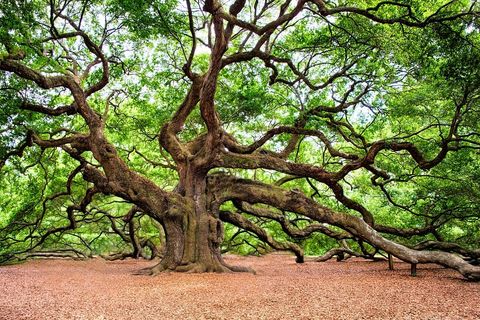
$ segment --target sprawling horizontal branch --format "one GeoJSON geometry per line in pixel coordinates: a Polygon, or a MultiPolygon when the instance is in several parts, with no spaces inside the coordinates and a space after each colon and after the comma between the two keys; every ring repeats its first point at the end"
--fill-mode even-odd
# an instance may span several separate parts
{"type": "Polygon", "coordinates": [[[76,85],[72,78],[64,75],[48,76],[43,75],[37,71],[27,67],[23,64],[16,60],[5,58],[0,58],[0,70],[12,72],[25,79],[30,80],[34,82],[40,87],[44,89],[50,89],[60,87],[71,88],[76,87],[76,85]]]}
{"type": "Polygon", "coordinates": [[[230,200],[248,202],[253,204],[262,203],[279,209],[293,212],[304,215],[319,222],[327,223],[342,228],[358,238],[363,239],[374,246],[394,255],[403,260],[412,263],[434,263],[457,270],[466,278],[474,280],[480,280],[480,267],[476,267],[466,262],[455,254],[437,251],[424,251],[414,250],[384,238],[373,228],[360,218],[345,213],[337,212],[323,206],[301,194],[258,182],[248,180],[232,178],[225,176],[212,176],[209,180],[210,189],[217,195],[216,199],[220,203],[230,200]]]}
{"type": "Polygon", "coordinates": [[[335,177],[333,174],[317,166],[292,162],[275,157],[268,154],[257,153],[253,154],[240,154],[229,152],[221,152],[213,165],[218,167],[231,168],[256,169],[269,169],[284,173],[302,177],[310,177],[322,182],[328,182],[335,177]]]}
{"type": "Polygon", "coordinates": [[[77,113],[77,109],[75,105],[76,104],[65,105],[67,106],[62,106],[54,108],[50,108],[42,105],[30,103],[26,101],[25,101],[20,105],[20,109],[22,109],[40,113],[51,116],[57,116],[65,114],[68,115],[72,115],[76,113],[77,113]]]}
{"type": "Polygon", "coordinates": [[[228,139],[228,135],[224,140],[225,146],[232,152],[242,154],[247,154],[252,153],[260,148],[273,137],[285,133],[308,136],[314,136],[319,138],[325,145],[328,150],[332,156],[355,160],[360,156],[352,154],[347,154],[338,150],[334,148],[330,140],[321,132],[317,130],[307,129],[302,128],[285,126],[275,128],[271,129],[266,132],[263,137],[248,146],[243,146],[236,143],[232,139],[228,139]]]}
{"type": "Polygon", "coordinates": [[[46,251],[46,250],[26,252],[27,253],[15,255],[18,260],[25,260],[31,258],[52,258],[57,259],[62,258],[64,259],[83,260],[89,257],[84,253],[79,250],[73,249],[57,249],[55,250],[50,250],[46,251]]]}
{"type": "Polygon", "coordinates": [[[222,62],[222,68],[231,64],[252,60],[255,58],[261,59],[268,68],[272,69],[273,73],[270,77],[270,84],[277,82],[281,82],[288,85],[292,85],[299,80],[301,80],[312,90],[319,90],[327,88],[330,85],[336,80],[347,75],[347,72],[358,62],[358,58],[344,65],[344,66],[330,76],[323,83],[316,84],[309,79],[305,71],[301,72],[291,59],[277,56],[270,53],[266,53],[256,48],[246,52],[239,52],[224,58],[222,62]],[[278,69],[272,62],[286,64],[297,78],[294,82],[278,79],[278,69]]]}
{"type": "Polygon", "coordinates": [[[460,254],[465,257],[476,259],[480,259],[480,249],[472,250],[467,249],[455,243],[434,241],[430,240],[425,241],[421,242],[411,248],[418,250],[439,250],[449,252],[454,252],[460,254]]]}
{"type": "MultiPolygon", "coordinates": [[[[186,212],[191,212],[193,204],[186,198],[175,192],[168,192],[162,189],[146,178],[127,168],[120,173],[107,177],[102,171],[92,166],[88,165],[83,169],[83,178],[87,181],[93,183],[99,191],[105,194],[110,194],[115,195],[132,203],[137,205],[143,211],[157,219],[161,220],[168,216],[182,215],[186,212]]],[[[120,166],[119,170],[123,170],[120,166]]]]}
{"type": "MultiPolygon", "coordinates": [[[[100,123],[100,117],[87,105],[85,93],[73,77],[66,75],[47,76],[38,71],[33,69],[18,61],[6,58],[0,58],[0,70],[11,72],[24,79],[35,82],[40,88],[47,89],[51,89],[61,87],[69,89],[75,101],[75,105],[78,112],[82,115],[89,125],[100,123]]],[[[51,113],[55,114],[58,111],[52,111],[42,107],[29,104],[24,104],[25,108],[36,109],[32,111],[43,113],[51,113]]]]}
{"type": "Polygon", "coordinates": [[[231,152],[223,152],[217,158],[216,165],[231,168],[258,169],[258,168],[271,169],[284,173],[302,177],[308,177],[313,178],[321,182],[332,183],[337,182],[346,176],[351,172],[363,168],[370,170],[375,162],[375,159],[382,150],[388,150],[396,152],[403,151],[407,151],[421,169],[426,170],[430,169],[439,164],[446,156],[449,151],[455,149],[449,146],[450,139],[456,131],[458,126],[457,115],[452,121],[452,127],[448,137],[443,140],[440,151],[433,159],[427,160],[424,155],[415,144],[408,142],[399,142],[382,140],[371,143],[365,155],[361,159],[358,155],[352,154],[346,154],[335,149],[325,135],[318,131],[292,127],[280,127],[269,130],[261,139],[248,146],[240,146],[231,138],[224,139],[224,143],[231,152]],[[320,138],[325,144],[332,156],[336,156],[352,160],[344,165],[336,172],[329,172],[317,166],[305,164],[294,163],[266,154],[259,153],[252,155],[248,155],[266,143],[270,138],[281,133],[290,133],[316,136],[320,138]]]}
{"type": "Polygon", "coordinates": [[[423,20],[420,20],[413,14],[410,6],[399,2],[391,1],[384,1],[379,3],[374,7],[363,9],[356,7],[345,6],[341,7],[331,8],[332,9],[327,8],[323,0],[314,0],[313,2],[318,5],[320,13],[324,16],[346,13],[350,13],[362,16],[378,23],[387,24],[400,24],[411,27],[422,28],[430,24],[451,21],[467,16],[478,14],[479,13],[474,11],[475,1],[473,1],[471,6],[467,11],[455,14],[443,15],[442,10],[452,3],[452,1],[442,6],[434,13],[423,20]],[[406,8],[408,13],[404,16],[391,18],[383,18],[372,13],[380,10],[383,6],[398,7],[406,8]]]}
{"type": "Polygon", "coordinates": [[[84,147],[88,145],[88,136],[81,134],[76,134],[57,139],[43,139],[34,133],[32,141],[39,146],[43,148],[52,148],[59,147],[63,146],[67,144],[71,144],[77,146],[84,146],[84,147]]]}
{"type": "MultiPolygon", "coordinates": [[[[220,12],[220,16],[228,22],[241,28],[252,32],[260,36],[271,31],[292,19],[299,14],[304,7],[306,3],[311,2],[317,5],[318,13],[323,16],[327,16],[346,13],[354,14],[365,17],[378,23],[387,24],[400,24],[411,27],[423,28],[430,24],[451,21],[467,16],[473,15],[477,13],[474,9],[475,3],[474,1],[468,10],[455,14],[446,15],[442,12],[450,3],[442,6],[435,12],[423,20],[421,20],[414,15],[411,6],[399,2],[391,1],[384,1],[379,3],[374,7],[364,9],[356,7],[346,6],[341,6],[332,8],[328,8],[324,0],[312,0],[314,1],[299,0],[293,10],[288,13],[283,14],[276,19],[267,24],[262,27],[257,26],[256,24],[238,19],[234,16],[229,14],[222,10],[220,12]],[[383,18],[373,13],[379,11],[381,8],[386,6],[406,9],[407,13],[399,17],[383,18]]],[[[290,2],[285,3],[287,6],[290,2]]]]}
{"type": "MultiPolygon", "coordinates": [[[[338,172],[329,172],[320,167],[314,165],[295,163],[267,154],[260,153],[248,154],[242,154],[230,152],[221,152],[217,157],[217,161],[213,164],[218,167],[231,168],[258,169],[258,168],[269,169],[284,173],[298,177],[311,178],[327,185],[333,192],[337,200],[347,207],[361,213],[365,221],[373,227],[375,223],[372,214],[363,206],[359,203],[345,196],[343,188],[338,181],[346,176],[350,172],[357,169],[364,168],[378,172],[372,165],[377,154],[383,149],[392,149],[396,151],[405,150],[409,150],[415,154],[416,160],[422,161],[422,168],[427,169],[439,163],[441,158],[445,156],[443,149],[436,158],[428,162],[416,147],[410,143],[393,143],[379,142],[370,149],[366,156],[361,159],[352,161],[346,164],[338,172]]],[[[423,235],[431,232],[438,228],[439,224],[431,224],[421,228],[415,228],[404,230],[397,228],[380,225],[376,226],[377,230],[383,232],[408,237],[415,235],[423,235]]]]}
{"type": "Polygon", "coordinates": [[[322,224],[316,223],[312,223],[305,227],[301,228],[294,227],[284,214],[275,212],[266,208],[258,207],[249,204],[245,202],[240,203],[235,203],[235,206],[240,210],[246,213],[259,217],[271,219],[279,222],[284,232],[288,235],[294,238],[305,238],[309,237],[313,233],[318,232],[326,235],[332,238],[339,240],[347,239],[353,237],[349,234],[344,232],[337,232],[332,230],[326,226],[322,224]]]}

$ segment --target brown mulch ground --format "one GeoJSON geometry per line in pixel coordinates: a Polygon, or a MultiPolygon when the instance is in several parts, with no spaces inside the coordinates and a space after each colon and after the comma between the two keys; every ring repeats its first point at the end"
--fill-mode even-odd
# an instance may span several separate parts
{"type": "Polygon", "coordinates": [[[21,265],[0,267],[0,319],[215,319],[480,319],[480,283],[465,282],[457,273],[434,266],[419,266],[417,277],[409,277],[409,264],[396,263],[396,271],[389,271],[385,262],[357,261],[295,264],[293,257],[283,255],[271,255],[264,257],[226,257],[229,263],[253,267],[258,274],[164,274],[154,277],[132,274],[140,269],[152,265],[151,261],[129,261],[107,262],[99,259],[86,261],[44,260],[31,261],[21,265]]]}

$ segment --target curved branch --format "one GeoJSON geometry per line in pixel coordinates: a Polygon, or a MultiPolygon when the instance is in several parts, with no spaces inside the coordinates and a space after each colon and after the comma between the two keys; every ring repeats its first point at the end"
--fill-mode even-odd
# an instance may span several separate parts
{"type": "Polygon", "coordinates": [[[349,234],[344,232],[337,232],[330,229],[326,226],[322,224],[316,223],[312,223],[305,227],[300,229],[296,227],[292,226],[292,224],[284,215],[265,208],[256,207],[245,202],[237,203],[235,202],[234,204],[236,208],[248,214],[253,215],[259,217],[268,218],[279,222],[284,232],[288,235],[292,237],[301,239],[309,237],[313,233],[318,232],[326,235],[329,237],[339,240],[348,239],[353,237],[349,234]]]}
{"type": "MultiPolygon", "coordinates": [[[[38,71],[28,67],[25,65],[15,60],[0,57],[0,70],[11,72],[24,79],[32,81],[36,83],[41,89],[50,89],[62,87],[70,90],[74,98],[77,109],[82,116],[90,125],[94,124],[98,126],[98,122],[100,122],[100,118],[88,105],[86,101],[86,95],[79,85],[74,79],[73,77],[67,75],[47,76],[38,71]]],[[[46,111],[44,109],[40,108],[42,111],[46,111]]]]}
{"type": "Polygon", "coordinates": [[[480,258],[480,249],[472,250],[467,249],[455,243],[448,242],[444,242],[428,240],[421,242],[411,248],[418,250],[439,250],[449,252],[454,252],[460,254],[465,257],[474,259],[479,260],[480,258]]]}
{"type": "Polygon", "coordinates": [[[95,55],[102,63],[102,78],[84,92],[87,97],[103,88],[108,84],[109,80],[109,67],[108,60],[103,53],[99,46],[95,44],[87,34],[69,17],[57,11],[57,16],[62,18],[68,22],[76,31],[71,33],[61,34],[55,34],[53,38],[56,39],[67,38],[71,37],[80,36],[83,40],[85,44],[89,51],[95,55]]]}
{"type": "Polygon", "coordinates": [[[443,17],[440,14],[442,9],[444,9],[447,5],[452,3],[452,1],[438,8],[437,11],[422,21],[415,17],[412,12],[410,6],[392,1],[386,1],[378,3],[376,6],[365,9],[354,7],[339,7],[327,9],[323,0],[313,0],[318,5],[321,15],[326,16],[344,13],[353,13],[367,18],[378,23],[387,24],[396,24],[396,23],[411,27],[423,28],[430,24],[451,21],[464,17],[477,14],[479,13],[473,10],[476,2],[474,0],[467,11],[443,17]],[[407,8],[408,10],[407,19],[403,17],[383,18],[373,14],[372,12],[378,11],[381,7],[387,5],[393,5],[407,8]]]}
{"type": "Polygon", "coordinates": [[[184,100],[170,121],[163,125],[159,137],[159,144],[171,154],[175,161],[179,162],[191,156],[187,149],[181,144],[176,135],[182,130],[186,120],[200,100],[200,94],[202,86],[205,77],[194,75],[191,86],[184,100]]]}
{"type": "Polygon", "coordinates": [[[72,115],[77,113],[77,109],[75,104],[65,105],[67,106],[62,106],[54,108],[44,107],[46,106],[31,103],[24,100],[20,106],[20,109],[22,109],[40,113],[51,116],[57,116],[65,114],[68,115],[72,115]]]}
{"type": "Polygon", "coordinates": [[[256,225],[252,222],[241,215],[237,213],[225,211],[220,211],[220,218],[222,221],[230,223],[240,228],[248,231],[253,233],[259,237],[259,239],[269,244],[273,248],[277,250],[285,250],[292,251],[296,256],[296,262],[300,263],[304,263],[304,253],[302,248],[296,244],[287,241],[283,242],[279,242],[277,241],[263,229],[256,225]]]}
{"type": "Polygon", "coordinates": [[[339,157],[347,159],[355,160],[360,157],[357,155],[344,153],[334,148],[330,140],[321,132],[317,130],[305,129],[297,127],[283,126],[271,129],[265,133],[263,137],[248,146],[243,146],[239,145],[228,135],[224,135],[224,143],[227,148],[232,152],[242,154],[248,154],[253,152],[261,147],[273,137],[285,133],[296,135],[312,136],[317,137],[323,142],[331,155],[335,157],[339,157]]]}
{"type": "Polygon", "coordinates": [[[45,89],[49,89],[53,88],[62,87],[71,89],[76,90],[78,87],[74,80],[72,78],[65,75],[51,76],[45,76],[37,71],[27,67],[21,63],[15,60],[0,57],[0,70],[7,71],[14,73],[21,77],[32,81],[36,83],[40,88],[45,89]]]}
{"type": "Polygon", "coordinates": [[[226,176],[212,176],[209,180],[211,190],[216,194],[216,198],[219,203],[231,200],[236,201],[247,201],[251,203],[262,203],[276,208],[301,214],[317,221],[340,227],[358,238],[363,239],[377,248],[381,249],[403,260],[414,264],[421,263],[434,263],[457,270],[467,279],[480,281],[480,267],[475,267],[456,255],[447,252],[414,250],[384,238],[379,233],[360,218],[344,213],[334,211],[319,204],[298,192],[288,191],[280,188],[254,181],[233,178],[226,176]]]}
{"type": "MultiPolygon", "coordinates": [[[[272,21],[264,26],[263,27],[259,27],[254,24],[238,19],[234,15],[227,13],[223,10],[219,10],[219,16],[227,21],[232,24],[253,32],[258,35],[262,35],[266,33],[270,32],[286,22],[292,19],[302,11],[307,0],[299,0],[294,8],[288,13],[281,14],[276,20],[272,21]]],[[[286,1],[282,6],[286,9],[290,3],[290,1],[286,1]]]]}

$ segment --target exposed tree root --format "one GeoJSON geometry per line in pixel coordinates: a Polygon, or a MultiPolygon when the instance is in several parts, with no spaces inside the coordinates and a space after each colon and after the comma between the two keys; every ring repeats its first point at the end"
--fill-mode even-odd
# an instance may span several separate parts
{"type": "Polygon", "coordinates": [[[314,260],[317,262],[324,262],[329,260],[336,256],[337,257],[337,261],[342,261],[347,259],[353,256],[362,258],[375,261],[380,261],[387,260],[383,257],[376,257],[372,255],[367,255],[358,253],[350,249],[346,248],[333,248],[325,253],[324,255],[319,257],[314,260]]]}
{"type": "Polygon", "coordinates": [[[167,261],[163,260],[159,263],[152,267],[148,267],[140,270],[135,274],[140,275],[149,275],[154,276],[163,273],[177,272],[182,273],[224,273],[241,272],[245,272],[249,273],[256,274],[254,270],[248,267],[240,266],[233,266],[226,264],[223,260],[210,263],[206,263],[198,262],[183,264],[175,265],[167,261]]]}
{"type": "Polygon", "coordinates": [[[56,250],[29,251],[18,254],[13,254],[8,257],[5,262],[9,261],[13,262],[18,261],[25,261],[31,259],[64,259],[81,260],[85,260],[91,257],[85,253],[75,249],[58,249],[56,250]]]}

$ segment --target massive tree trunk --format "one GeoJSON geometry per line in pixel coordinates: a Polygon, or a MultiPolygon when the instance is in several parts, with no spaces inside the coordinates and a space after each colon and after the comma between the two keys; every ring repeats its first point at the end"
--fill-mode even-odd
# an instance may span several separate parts
{"type": "Polygon", "coordinates": [[[222,259],[220,247],[223,240],[223,225],[218,216],[207,201],[207,193],[206,174],[189,166],[185,166],[180,169],[180,182],[176,189],[179,194],[192,202],[194,206],[181,209],[172,205],[160,221],[165,230],[166,240],[166,248],[164,256],[161,262],[149,270],[153,275],[163,271],[196,272],[219,272],[242,271],[251,271],[247,268],[228,266],[222,259]]]}
{"type": "Polygon", "coordinates": [[[165,230],[166,238],[166,249],[163,260],[151,270],[154,274],[165,270],[197,272],[223,272],[228,270],[224,265],[220,255],[219,245],[221,237],[220,224],[218,221],[207,214],[202,214],[198,215],[194,212],[189,212],[182,216],[166,217],[162,222],[165,230]]]}

